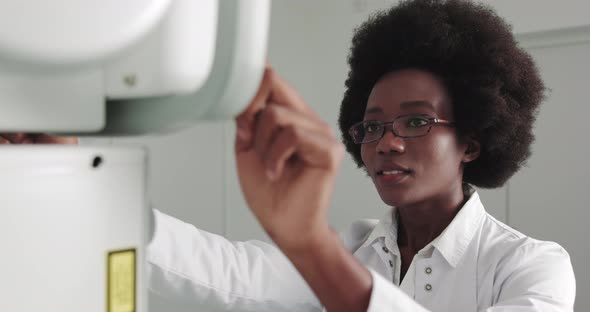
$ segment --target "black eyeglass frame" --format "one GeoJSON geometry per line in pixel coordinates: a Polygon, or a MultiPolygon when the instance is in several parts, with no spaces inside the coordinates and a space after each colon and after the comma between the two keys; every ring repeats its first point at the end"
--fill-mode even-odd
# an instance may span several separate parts
{"type": "Polygon", "coordinates": [[[434,117],[424,114],[408,114],[406,115],[402,115],[397,117],[390,122],[381,122],[374,120],[367,120],[361,121],[356,123],[350,127],[348,132],[354,144],[365,144],[374,142],[379,140],[385,135],[386,131],[386,126],[391,124],[391,130],[394,135],[398,137],[406,139],[411,138],[416,138],[425,136],[429,134],[431,130],[434,125],[441,125],[453,127],[455,122],[447,120],[434,117]],[[405,136],[399,135],[396,131],[394,126],[395,122],[401,118],[410,117],[410,116],[419,117],[423,117],[428,123],[428,130],[424,134],[416,136],[405,136]],[[353,132],[355,128],[367,122],[375,122],[382,126],[382,132],[379,137],[369,141],[363,142],[356,142],[354,138],[353,132]]]}

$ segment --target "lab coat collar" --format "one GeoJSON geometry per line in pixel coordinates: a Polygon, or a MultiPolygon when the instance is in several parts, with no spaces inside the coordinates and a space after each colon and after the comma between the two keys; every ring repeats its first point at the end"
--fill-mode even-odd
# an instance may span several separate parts
{"type": "Polygon", "coordinates": [[[364,243],[360,246],[359,250],[360,249],[371,246],[378,240],[391,240],[393,245],[397,247],[397,228],[398,226],[396,218],[394,218],[396,212],[394,207],[390,207],[387,211],[382,217],[374,228],[368,236],[364,243]]]}
{"type": "MultiPolygon", "coordinates": [[[[480,227],[482,221],[485,214],[485,210],[480,200],[478,193],[472,190],[472,194],[469,199],[447,227],[440,235],[429,244],[438,250],[449,264],[454,268],[458,265],[475,234],[480,227]]],[[[427,246],[422,250],[426,250],[427,246]]]]}
{"type": "MultiPolygon", "coordinates": [[[[485,210],[481,202],[478,193],[470,187],[469,192],[471,194],[469,199],[459,211],[452,221],[442,233],[430,243],[417,253],[420,254],[431,254],[434,247],[443,257],[453,268],[457,266],[474,236],[485,214],[485,210]]],[[[398,226],[395,207],[391,207],[383,216],[364,242],[359,249],[371,246],[378,240],[384,240],[386,246],[393,246],[392,253],[396,255],[400,254],[397,242],[397,236],[398,226]]]]}

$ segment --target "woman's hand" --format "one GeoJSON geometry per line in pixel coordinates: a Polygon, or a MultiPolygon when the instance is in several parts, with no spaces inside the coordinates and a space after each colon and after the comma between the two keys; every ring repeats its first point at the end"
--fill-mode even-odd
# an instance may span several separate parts
{"type": "Polygon", "coordinates": [[[268,67],[258,92],[245,111],[236,118],[238,131],[236,136],[235,149],[240,184],[248,205],[268,234],[283,251],[292,250],[300,250],[331,233],[327,220],[327,211],[332,195],[334,182],[343,154],[343,146],[337,139],[329,126],[318,118],[294,91],[268,67]]]}
{"type": "Polygon", "coordinates": [[[236,120],[238,128],[235,147],[239,178],[243,193],[250,208],[268,234],[291,261],[328,311],[367,311],[372,289],[372,278],[369,272],[345,247],[338,236],[327,224],[327,211],[332,195],[334,182],[343,154],[343,148],[327,124],[321,121],[292,89],[271,70],[267,69],[258,93],[246,109],[236,120]]]}
{"type": "Polygon", "coordinates": [[[2,133],[0,136],[0,144],[77,144],[79,140],[75,137],[63,137],[53,136],[46,134],[17,133],[2,133]]]}

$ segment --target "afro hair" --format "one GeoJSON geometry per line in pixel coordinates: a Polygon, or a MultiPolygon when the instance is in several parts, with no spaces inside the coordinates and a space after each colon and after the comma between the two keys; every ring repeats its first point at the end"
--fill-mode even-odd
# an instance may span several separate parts
{"type": "Polygon", "coordinates": [[[345,84],[346,88],[340,109],[339,124],[344,144],[358,166],[364,167],[360,154],[360,145],[353,143],[348,131],[353,124],[363,119],[368,97],[375,83],[386,73],[407,68],[415,68],[431,72],[441,79],[451,97],[455,122],[459,135],[476,137],[481,146],[481,153],[477,159],[465,165],[463,176],[464,183],[486,188],[500,187],[523,166],[530,154],[530,147],[534,139],[532,131],[539,105],[544,98],[545,87],[531,56],[519,46],[515,40],[510,26],[487,6],[463,0],[412,0],[402,2],[389,10],[376,13],[355,30],[348,58],[350,69],[345,84]]]}

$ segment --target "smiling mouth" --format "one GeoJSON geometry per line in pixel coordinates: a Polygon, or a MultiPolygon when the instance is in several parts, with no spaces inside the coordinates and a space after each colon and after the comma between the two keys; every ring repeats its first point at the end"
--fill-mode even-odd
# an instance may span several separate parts
{"type": "Polygon", "coordinates": [[[396,185],[406,180],[411,174],[411,170],[382,170],[377,172],[376,178],[379,184],[386,185],[396,185]]]}
{"type": "Polygon", "coordinates": [[[395,175],[408,174],[412,173],[408,170],[393,170],[385,171],[381,170],[383,171],[378,171],[377,174],[379,176],[386,176],[395,175]]]}

